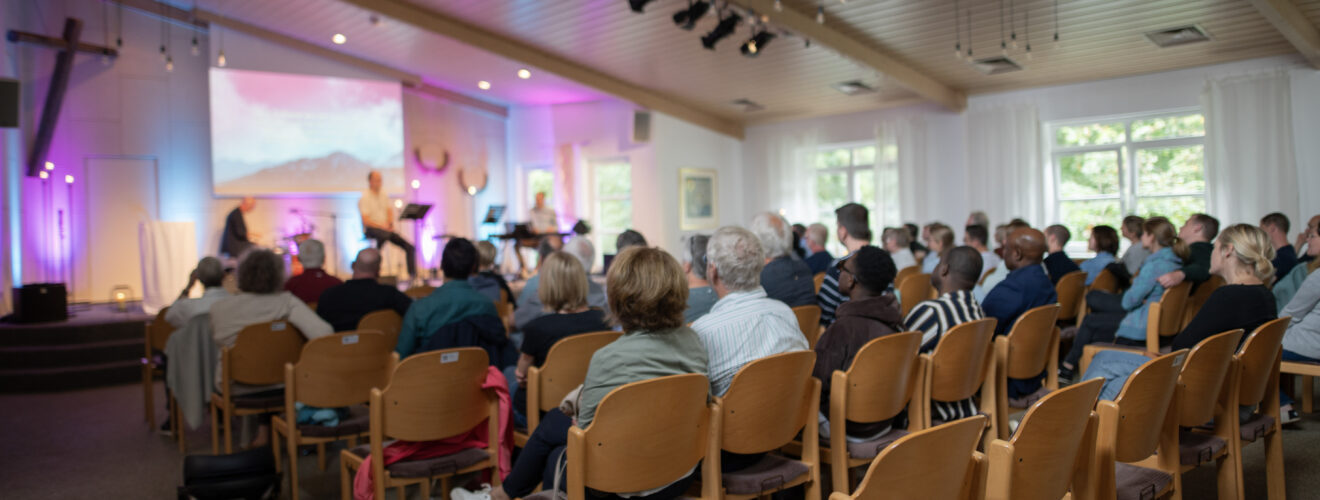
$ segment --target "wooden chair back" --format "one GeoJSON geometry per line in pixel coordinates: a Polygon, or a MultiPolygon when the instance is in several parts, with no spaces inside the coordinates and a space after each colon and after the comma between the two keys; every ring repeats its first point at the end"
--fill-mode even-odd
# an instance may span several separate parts
{"type": "Polygon", "coordinates": [[[240,331],[233,346],[225,349],[226,380],[251,385],[272,385],[284,382],[285,363],[298,363],[305,341],[304,336],[290,323],[284,320],[249,325],[240,331]]]}
{"type": "Polygon", "coordinates": [[[1226,280],[1218,275],[1212,274],[1208,280],[1195,287],[1195,292],[1190,295],[1187,302],[1179,330],[1184,329],[1191,321],[1200,310],[1203,305],[1214,291],[1226,284],[1226,280]]]}
{"type": "Polygon", "coordinates": [[[722,416],[721,449],[734,453],[747,454],[760,453],[780,448],[792,440],[805,425],[816,423],[815,412],[804,412],[804,408],[813,409],[819,407],[819,396],[814,403],[807,400],[816,384],[811,375],[816,356],[814,351],[795,351],[775,355],[753,361],[743,366],[734,377],[728,390],[718,404],[722,416]]]}
{"type": "MultiPolygon", "coordinates": [[[[611,331],[603,331],[574,335],[560,340],[553,345],[547,354],[545,363],[540,367],[530,367],[528,371],[528,406],[539,411],[548,411],[557,407],[568,393],[583,383],[591,358],[597,350],[618,339],[623,333],[611,331]]],[[[530,424],[528,429],[535,429],[530,424]]]]}
{"type": "Polygon", "coordinates": [[[822,288],[826,275],[825,271],[824,272],[816,273],[813,277],[813,282],[815,289],[816,293],[819,294],[821,288],[822,288]]]}
{"type": "MultiPolygon", "coordinates": [[[[1051,341],[1057,318],[1062,309],[1060,304],[1046,304],[1026,311],[1018,318],[1005,338],[1007,343],[1006,374],[1007,378],[1025,379],[1037,377],[1046,370],[1053,345],[1051,341]]],[[[1057,347],[1054,352],[1057,358],[1057,347]]]]}
{"type": "Polygon", "coordinates": [[[661,487],[686,475],[705,457],[710,410],[707,404],[709,380],[702,374],[681,374],[626,384],[613,390],[601,400],[591,424],[586,429],[570,428],[567,446],[567,483],[569,500],[583,500],[586,487],[609,493],[640,491],[661,487]]]}
{"type": "Polygon", "coordinates": [[[388,384],[394,361],[393,350],[394,346],[383,333],[370,331],[366,332],[346,332],[315,339],[305,344],[298,362],[286,366],[286,399],[321,408],[341,407],[369,402],[372,388],[383,388],[388,384]]]}
{"type": "Polygon", "coordinates": [[[1074,271],[1063,276],[1055,286],[1058,302],[1060,308],[1057,320],[1070,321],[1076,319],[1084,293],[1086,272],[1082,271],[1074,271]]]}
{"type": "Polygon", "coordinates": [[[922,273],[915,273],[909,275],[901,281],[896,281],[898,284],[898,291],[901,298],[901,313],[904,317],[919,303],[930,298],[933,289],[931,284],[930,275],[922,273]]]}
{"type": "Polygon", "coordinates": [[[395,310],[385,309],[371,312],[363,316],[359,321],[356,327],[358,331],[369,330],[383,333],[386,337],[386,339],[391,341],[391,347],[396,344],[402,325],[402,317],[395,310]]]}
{"type": "Polygon", "coordinates": [[[991,268],[983,273],[981,277],[978,281],[978,285],[983,285],[985,281],[989,276],[995,272],[997,268],[991,268]]]}
{"type": "Polygon", "coordinates": [[[1076,384],[1047,394],[1030,408],[1010,441],[995,440],[987,450],[989,464],[987,496],[995,499],[1056,500],[1065,496],[1077,472],[1086,470],[1078,464],[1089,459],[1084,455],[1092,452],[1085,441],[1088,433],[1093,433],[1092,411],[1104,381],[1098,378],[1076,384]]]}
{"type": "Polygon", "coordinates": [[[801,331],[808,342],[810,349],[814,349],[815,345],[819,338],[820,326],[821,308],[816,305],[804,305],[791,308],[797,319],[801,331]]]}
{"type": "Polygon", "coordinates": [[[175,329],[175,328],[164,319],[169,308],[168,306],[161,309],[155,317],[146,326],[146,343],[148,347],[147,355],[150,356],[152,351],[163,351],[167,343],[168,339],[175,329]]]}
{"type": "Polygon", "coordinates": [[[495,307],[498,315],[504,323],[507,331],[513,331],[513,321],[514,305],[508,291],[501,287],[499,289],[499,300],[495,301],[495,307]]]}
{"type": "Polygon", "coordinates": [[[1179,350],[1147,361],[1131,374],[1119,394],[1112,403],[1117,407],[1117,427],[1115,431],[1114,460],[1128,463],[1140,461],[1154,454],[1159,444],[1159,440],[1174,394],[1178,377],[1187,351],[1179,350]]]}
{"type": "Polygon", "coordinates": [[[911,275],[920,274],[921,270],[920,266],[915,265],[906,267],[897,271],[893,283],[897,284],[901,284],[905,278],[911,275]]]}
{"type": "Polygon", "coordinates": [[[1248,336],[1237,355],[1240,366],[1238,389],[1239,397],[1238,404],[1245,406],[1261,404],[1266,395],[1272,372],[1276,370],[1281,348],[1281,342],[1291,318],[1285,317],[1272,320],[1260,326],[1248,336]]]}
{"type": "MultiPolygon", "coordinates": [[[[965,498],[969,489],[979,489],[980,485],[974,484],[978,465],[976,446],[980,435],[985,426],[985,417],[979,415],[919,431],[900,438],[879,454],[872,463],[852,499],[863,500],[901,498],[940,500],[965,498]]],[[[831,496],[831,500],[844,496],[837,493],[831,496]]]]}
{"type": "Polygon", "coordinates": [[[1192,284],[1189,280],[1183,282],[1164,291],[1160,300],[1149,305],[1147,328],[1147,351],[1154,352],[1159,352],[1159,338],[1176,335],[1180,331],[1184,311],[1192,284]]]}
{"type": "Polygon", "coordinates": [[[993,318],[984,318],[955,326],[944,333],[935,349],[930,355],[931,382],[929,395],[932,399],[942,401],[959,401],[972,397],[982,385],[985,379],[990,358],[989,354],[997,320],[993,318]]]}
{"type": "Polygon", "coordinates": [[[1089,287],[1089,291],[1101,291],[1109,293],[1117,293],[1118,289],[1118,282],[1116,276],[1106,268],[1098,274],[1089,287]]]}
{"type": "Polygon", "coordinates": [[[421,286],[414,286],[405,290],[405,295],[415,300],[428,297],[436,288],[428,285],[423,285],[421,286]]]}
{"type": "Polygon", "coordinates": [[[1235,329],[1206,338],[1191,349],[1184,363],[1178,379],[1177,406],[1179,410],[1178,425],[1185,427],[1193,427],[1205,424],[1215,418],[1216,406],[1238,345],[1244,334],[1243,329],[1235,329]]]}
{"type": "Polygon", "coordinates": [[[491,395],[481,388],[486,379],[489,363],[488,355],[483,349],[471,347],[427,352],[411,356],[399,363],[385,389],[372,389],[372,435],[409,441],[428,441],[444,439],[468,431],[490,416],[491,395]]]}
{"type": "Polygon", "coordinates": [[[902,332],[883,336],[872,340],[858,350],[849,369],[845,372],[836,371],[833,375],[831,389],[831,401],[848,401],[844,416],[847,420],[857,422],[877,422],[894,417],[907,406],[914,394],[919,375],[919,352],[923,332],[902,332]]]}

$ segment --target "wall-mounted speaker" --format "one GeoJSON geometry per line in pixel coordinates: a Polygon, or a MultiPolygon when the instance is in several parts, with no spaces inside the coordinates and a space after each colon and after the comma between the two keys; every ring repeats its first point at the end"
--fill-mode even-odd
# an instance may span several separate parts
{"type": "Polygon", "coordinates": [[[648,111],[635,111],[633,112],[632,129],[632,143],[637,144],[641,144],[648,143],[651,138],[651,113],[648,111]]]}
{"type": "Polygon", "coordinates": [[[19,101],[20,97],[19,93],[20,87],[18,80],[6,79],[0,79],[0,128],[15,128],[19,127],[19,101]]]}

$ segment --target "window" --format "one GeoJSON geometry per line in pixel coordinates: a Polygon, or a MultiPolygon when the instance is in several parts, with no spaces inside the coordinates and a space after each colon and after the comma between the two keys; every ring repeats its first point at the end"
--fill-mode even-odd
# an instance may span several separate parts
{"type": "Polygon", "coordinates": [[[617,253],[616,242],[617,236],[625,230],[632,227],[633,217],[631,195],[631,167],[627,159],[593,162],[595,201],[594,212],[596,225],[593,229],[598,255],[617,253]]]}
{"type": "Polygon", "coordinates": [[[525,198],[530,204],[534,199],[536,194],[544,192],[546,197],[545,201],[547,206],[554,206],[554,175],[547,166],[546,168],[534,168],[526,170],[526,177],[527,195],[525,198]]]}
{"type": "Polygon", "coordinates": [[[1057,173],[1055,186],[1057,219],[1071,230],[1073,238],[1069,245],[1069,252],[1085,253],[1091,227],[1103,224],[1118,228],[1122,217],[1129,214],[1145,216],[1162,215],[1179,225],[1191,214],[1205,210],[1204,147],[1204,117],[1198,112],[1164,113],[1126,119],[1099,120],[1083,123],[1055,125],[1051,127],[1051,157],[1057,173]]]}
{"type": "MultiPolygon", "coordinates": [[[[832,229],[836,226],[835,210],[846,203],[855,202],[868,208],[873,232],[877,240],[882,227],[900,225],[899,212],[897,165],[897,145],[888,144],[878,150],[874,143],[822,146],[812,159],[815,170],[817,212],[816,221],[832,229]]],[[[828,246],[830,252],[840,256],[845,251],[840,244],[832,239],[828,246]]]]}

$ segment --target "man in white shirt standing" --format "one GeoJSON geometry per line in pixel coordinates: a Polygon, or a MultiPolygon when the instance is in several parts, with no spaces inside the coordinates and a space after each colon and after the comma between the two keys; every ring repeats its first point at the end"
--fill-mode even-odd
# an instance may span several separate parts
{"type": "Polygon", "coordinates": [[[369,184],[369,189],[363,193],[358,205],[366,237],[377,241],[377,249],[381,248],[387,241],[401,248],[406,254],[406,259],[409,276],[413,278],[417,277],[414,246],[402,238],[395,230],[395,216],[389,198],[382,190],[382,175],[376,171],[371,171],[368,176],[369,184]]]}

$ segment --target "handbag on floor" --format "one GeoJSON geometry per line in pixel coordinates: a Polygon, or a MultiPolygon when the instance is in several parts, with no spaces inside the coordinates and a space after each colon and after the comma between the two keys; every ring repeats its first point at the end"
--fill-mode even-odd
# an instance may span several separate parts
{"type": "Polygon", "coordinates": [[[192,455],[185,458],[184,467],[184,484],[178,487],[178,499],[217,500],[241,499],[248,500],[257,500],[276,497],[280,493],[281,477],[275,470],[271,447],[260,447],[227,455],[192,455]]]}

